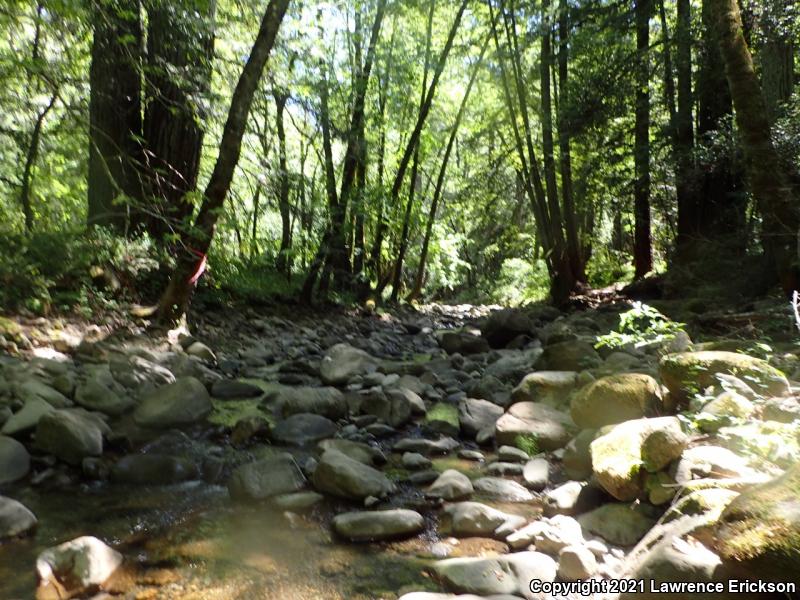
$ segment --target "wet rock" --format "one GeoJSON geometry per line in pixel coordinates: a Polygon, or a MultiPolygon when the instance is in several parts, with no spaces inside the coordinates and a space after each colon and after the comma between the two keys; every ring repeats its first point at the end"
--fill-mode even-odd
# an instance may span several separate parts
{"type": "Polygon", "coordinates": [[[530,491],[520,484],[511,480],[495,477],[481,477],[473,482],[475,491],[487,496],[500,500],[511,502],[522,502],[532,500],[534,497],[530,491]]]}
{"type": "Polygon", "coordinates": [[[473,492],[473,484],[466,475],[454,469],[448,469],[442,473],[426,491],[427,496],[441,498],[448,501],[459,500],[469,497],[473,492]]]}
{"type": "Polygon", "coordinates": [[[587,547],[579,545],[564,547],[559,554],[559,560],[558,575],[559,579],[566,581],[572,581],[585,580],[591,577],[597,572],[598,566],[597,561],[593,553],[587,547]]]}
{"type": "Polygon", "coordinates": [[[520,438],[524,442],[530,442],[536,447],[536,451],[542,451],[555,450],[562,447],[568,443],[575,428],[569,416],[548,406],[531,402],[523,402],[512,405],[509,409],[497,422],[495,428],[495,438],[500,445],[520,445],[520,438]]]}
{"type": "Polygon", "coordinates": [[[323,387],[319,388],[302,386],[296,387],[283,386],[267,394],[267,399],[273,401],[283,416],[287,417],[294,414],[305,413],[320,415],[333,420],[345,417],[348,411],[347,403],[343,394],[337,389],[333,387],[323,387]]]}
{"type": "Polygon", "coordinates": [[[460,401],[458,405],[458,416],[461,430],[467,437],[474,438],[481,430],[493,429],[498,418],[502,416],[504,412],[503,408],[487,400],[469,398],[460,401]]]}
{"type": "Polygon", "coordinates": [[[134,419],[136,423],[144,427],[155,428],[169,428],[190,425],[203,419],[213,410],[209,395],[202,383],[195,378],[185,377],[177,380],[173,383],[159,388],[147,394],[134,413],[134,419]]]}
{"type": "Polygon", "coordinates": [[[604,426],[664,413],[664,408],[658,383],[651,376],[635,373],[628,373],[603,377],[578,390],[572,398],[570,411],[573,421],[580,427],[586,429],[597,429],[604,426]]]}
{"type": "Polygon", "coordinates": [[[258,397],[264,392],[259,386],[243,381],[227,379],[222,379],[214,383],[211,388],[211,395],[215,398],[223,400],[244,399],[258,397]]]}
{"type": "Polygon", "coordinates": [[[166,485],[189,480],[199,479],[200,474],[195,462],[184,458],[159,454],[132,454],[121,458],[114,466],[111,471],[111,475],[114,480],[121,483],[148,485],[166,485]]]}
{"type": "Polygon", "coordinates": [[[578,520],[583,529],[592,533],[615,545],[624,546],[631,546],[637,543],[655,525],[656,521],[651,515],[647,514],[646,508],[642,505],[634,506],[624,503],[610,503],[599,507],[590,512],[580,516],[578,520]]]}
{"type": "Polygon", "coordinates": [[[459,447],[459,443],[451,437],[442,437],[436,440],[431,440],[423,438],[405,438],[398,441],[392,448],[394,452],[407,452],[405,451],[418,452],[427,456],[434,455],[442,455],[447,454],[459,447]]]}
{"type": "Polygon", "coordinates": [[[359,462],[369,465],[381,465],[387,462],[386,457],[381,450],[366,444],[337,438],[320,441],[317,448],[323,453],[328,450],[336,450],[359,462]]]}
{"type": "Polygon", "coordinates": [[[444,584],[450,590],[483,596],[506,594],[530,599],[537,597],[530,592],[529,583],[534,579],[546,582],[552,582],[556,576],[557,567],[555,561],[547,555],[537,552],[520,552],[511,554],[487,558],[452,558],[435,563],[433,569],[436,575],[444,584]]]}
{"type": "Polygon", "coordinates": [[[411,536],[416,534],[424,529],[424,518],[416,511],[405,509],[394,509],[377,511],[341,513],[333,518],[333,527],[337,534],[349,540],[358,542],[373,541],[379,541],[411,536]]]}
{"type": "Polygon", "coordinates": [[[578,386],[578,373],[573,371],[539,371],[527,374],[522,380],[511,392],[511,402],[539,402],[560,410],[564,410],[569,407],[570,396],[578,386]]]}
{"type": "Polygon", "coordinates": [[[26,534],[36,527],[37,523],[37,519],[31,511],[18,501],[6,497],[0,496],[0,540],[2,540],[26,534]]]}
{"type": "Polygon", "coordinates": [[[322,456],[313,475],[312,481],[314,486],[318,491],[347,499],[362,500],[370,495],[381,498],[394,491],[394,485],[379,471],[352,459],[345,455],[334,450],[328,450],[322,456]]]}
{"type": "Polygon", "coordinates": [[[535,458],[525,463],[522,473],[523,479],[526,487],[535,491],[541,491],[549,484],[550,468],[548,461],[543,458],[535,458]]]}
{"type": "Polygon", "coordinates": [[[0,435],[0,485],[16,481],[26,476],[30,469],[30,457],[24,446],[15,439],[5,436],[0,435]]]}
{"type": "Polygon", "coordinates": [[[45,414],[39,421],[36,428],[36,443],[39,448],[70,464],[79,465],[84,457],[101,456],[103,449],[103,429],[100,422],[83,411],[73,410],[58,410],[45,414]]]}
{"type": "Polygon", "coordinates": [[[306,479],[292,456],[287,453],[280,453],[261,460],[243,465],[234,470],[228,483],[228,490],[233,500],[246,501],[260,500],[282,494],[296,492],[305,486],[306,479]]]}
{"type": "Polygon", "coordinates": [[[515,530],[523,526],[526,522],[526,518],[516,515],[508,514],[481,503],[473,502],[459,502],[448,506],[443,510],[448,519],[448,526],[446,530],[450,535],[459,536],[466,536],[493,537],[497,539],[503,539],[515,530]]]}
{"type": "Polygon", "coordinates": [[[71,597],[76,593],[102,584],[113,574],[123,561],[122,555],[95,537],[84,536],[46,550],[39,555],[36,562],[36,568],[41,587],[53,585],[66,591],[66,597],[71,597]]]}
{"type": "Polygon", "coordinates": [[[55,409],[49,404],[43,400],[39,399],[29,400],[18,412],[17,410],[5,423],[0,433],[11,436],[25,433],[35,428],[42,417],[46,414],[53,412],[55,409]]]}
{"type": "Polygon", "coordinates": [[[298,446],[304,446],[316,443],[324,439],[334,437],[339,427],[332,421],[319,415],[300,413],[291,416],[277,423],[270,432],[270,437],[276,442],[280,444],[298,446]]]}
{"type": "Polygon", "coordinates": [[[328,349],[320,364],[320,375],[324,383],[331,385],[338,385],[346,383],[355,376],[362,375],[376,371],[378,367],[378,361],[367,353],[344,343],[339,343],[328,349]]]}
{"type": "Polygon", "coordinates": [[[549,344],[545,347],[543,353],[537,361],[535,366],[536,370],[545,371],[581,371],[599,366],[601,362],[600,357],[590,343],[577,340],[572,340],[549,344]]]}

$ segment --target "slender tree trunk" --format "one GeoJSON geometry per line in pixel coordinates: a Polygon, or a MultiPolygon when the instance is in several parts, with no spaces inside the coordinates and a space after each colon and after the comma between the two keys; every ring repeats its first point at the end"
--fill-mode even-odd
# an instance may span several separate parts
{"type": "Polygon", "coordinates": [[[252,264],[253,263],[258,252],[257,233],[257,228],[260,205],[261,185],[257,184],[256,190],[253,199],[253,204],[252,227],[251,232],[250,255],[249,259],[252,264]]]}
{"type": "Polygon", "coordinates": [[[89,119],[88,213],[88,224],[106,226],[121,232],[127,227],[127,205],[117,200],[121,197],[138,200],[142,197],[135,165],[138,159],[140,147],[138,141],[142,133],[141,100],[141,53],[142,33],[139,0],[114,0],[107,2],[93,4],[93,19],[94,31],[91,55],[89,119]]]}
{"type": "Polygon", "coordinates": [[[276,269],[290,278],[291,266],[291,209],[289,201],[290,187],[287,159],[286,140],[284,121],[285,106],[289,95],[284,91],[274,90],[273,94],[276,106],[276,125],[279,147],[279,179],[278,202],[282,225],[281,243],[276,262],[276,269]]]}
{"type": "Polygon", "coordinates": [[[650,118],[649,67],[649,22],[653,0],[636,0],[635,11],[637,55],[635,107],[635,130],[634,153],[635,170],[634,193],[634,256],[635,278],[643,278],[652,268],[651,226],[650,207],[650,145],[649,140],[650,118]]]}
{"type": "Polygon", "coordinates": [[[34,226],[34,215],[30,195],[33,178],[33,169],[38,157],[42,130],[48,113],[52,110],[58,98],[58,93],[56,90],[51,97],[47,105],[38,113],[31,136],[29,144],[22,176],[20,194],[20,203],[22,207],[25,220],[25,229],[27,233],[31,233],[34,226]]]}
{"type": "Polygon", "coordinates": [[[736,0],[708,0],[715,22],[726,74],[736,112],[736,119],[741,135],[750,187],[764,220],[763,229],[764,244],[772,255],[783,290],[788,294],[798,289],[798,233],[800,229],[800,216],[797,199],[791,189],[788,173],[772,143],[766,102],[753,66],[752,57],[745,41],[740,12],[736,0]]]}
{"type": "Polygon", "coordinates": [[[224,205],[240,155],[242,142],[254,95],[275,41],[281,23],[288,7],[289,0],[270,0],[261,23],[259,31],[233,94],[227,119],[223,130],[219,153],[215,166],[203,196],[203,201],[195,221],[193,230],[185,239],[186,251],[180,255],[167,287],[159,303],[159,318],[165,322],[175,322],[181,319],[188,309],[192,291],[205,266],[207,252],[212,242],[217,222],[224,205]]]}

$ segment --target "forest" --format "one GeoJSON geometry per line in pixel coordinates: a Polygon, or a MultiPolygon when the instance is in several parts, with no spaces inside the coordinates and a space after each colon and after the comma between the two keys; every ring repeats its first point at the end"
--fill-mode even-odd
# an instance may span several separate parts
{"type": "Polygon", "coordinates": [[[10,598],[345,598],[422,600],[558,597],[532,583],[595,582],[592,598],[647,596],[635,581],[725,583],[725,593],[750,598],[800,598],[800,198],[800,4],[791,0],[4,0],[0,6],[0,596],[10,598]],[[729,583],[744,575],[767,586],[734,590],[729,583]]]}

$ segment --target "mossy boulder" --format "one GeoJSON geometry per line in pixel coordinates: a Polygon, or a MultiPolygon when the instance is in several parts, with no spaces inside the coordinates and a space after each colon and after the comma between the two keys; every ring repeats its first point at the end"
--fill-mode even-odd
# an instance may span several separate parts
{"type": "Polygon", "coordinates": [[[671,354],[663,357],[660,363],[660,374],[663,382],[677,402],[686,402],[691,396],[719,383],[717,374],[733,375],[744,381],[756,392],[766,397],[787,395],[790,390],[788,381],[784,374],[763,360],[743,354],[723,351],[702,351],[671,354]]]}
{"type": "Polygon", "coordinates": [[[717,518],[722,512],[739,494],[737,491],[719,488],[702,489],[695,490],[676,501],[668,511],[664,518],[664,522],[669,522],[684,516],[691,516],[703,514],[716,514],[717,518]]]}
{"type": "Polygon", "coordinates": [[[425,418],[425,426],[430,430],[447,435],[453,436],[457,436],[460,431],[459,411],[457,406],[443,402],[438,402],[431,407],[428,411],[425,418]]]}
{"type": "Polygon", "coordinates": [[[724,560],[734,564],[738,572],[743,571],[762,579],[785,581],[788,575],[800,573],[800,465],[795,465],[781,476],[764,484],[754,486],[739,495],[723,511],[715,532],[716,550],[724,560]]]}
{"type": "Polygon", "coordinates": [[[638,373],[627,373],[603,377],[583,387],[574,394],[571,401],[571,416],[577,425],[586,429],[597,428],[647,416],[663,414],[664,408],[658,383],[650,376],[638,373]]]}
{"type": "Polygon", "coordinates": [[[674,460],[680,457],[688,442],[688,438],[682,431],[679,420],[675,417],[663,417],[659,418],[632,420],[601,431],[599,435],[590,445],[592,468],[599,483],[607,492],[620,501],[630,501],[644,495],[647,473],[655,473],[661,470],[674,460]]]}
{"type": "Polygon", "coordinates": [[[594,348],[589,342],[578,340],[570,340],[550,344],[546,347],[534,366],[538,370],[573,371],[595,368],[601,364],[601,358],[594,348]]]}

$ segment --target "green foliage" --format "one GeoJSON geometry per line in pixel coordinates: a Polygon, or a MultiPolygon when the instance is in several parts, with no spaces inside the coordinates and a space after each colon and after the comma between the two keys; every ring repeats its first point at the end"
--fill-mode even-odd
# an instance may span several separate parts
{"type": "Polygon", "coordinates": [[[276,271],[273,263],[264,258],[251,261],[212,254],[209,263],[208,276],[201,290],[202,295],[224,302],[236,299],[248,302],[264,302],[279,296],[296,294],[299,286],[302,282],[302,276],[295,275],[291,281],[287,281],[286,275],[276,271]]]}
{"type": "Polygon", "coordinates": [[[639,302],[634,302],[632,309],[620,315],[620,322],[617,330],[597,337],[596,347],[618,348],[630,345],[637,347],[672,339],[678,332],[683,331],[686,326],[682,323],[672,321],[653,307],[639,302]]]}
{"type": "Polygon", "coordinates": [[[525,434],[518,434],[514,440],[514,445],[519,449],[525,452],[530,456],[534,456],[540,453],[538,438],[534,433],[527,433],[525,434]]]}

